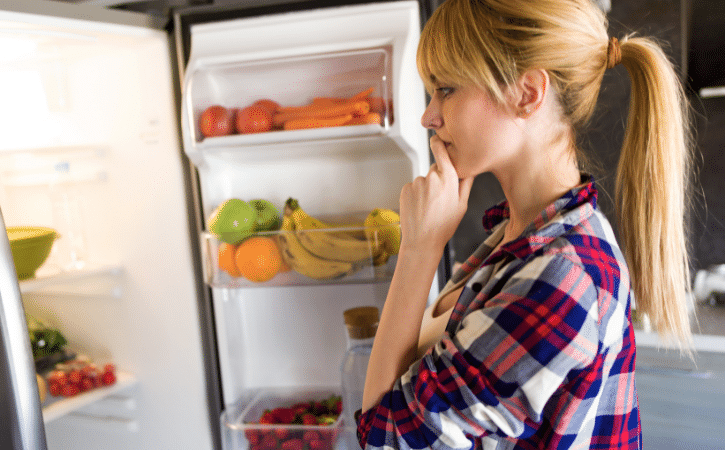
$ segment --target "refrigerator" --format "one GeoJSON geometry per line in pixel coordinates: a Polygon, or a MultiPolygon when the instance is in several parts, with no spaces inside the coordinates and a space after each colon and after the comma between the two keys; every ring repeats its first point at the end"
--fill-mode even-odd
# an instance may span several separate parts
{"type": "MultiPolygon", "coordinates": [[[[362,264],[354,273],[333,279],[315,279],[288,269],[265,282],[254,282],[220,271],[218,256],[221,243],[206,225],[217,207],[230,199],[266,199],[282,212],[287,198],[295,198],[309,215],[359,221],[374,208],[397,210],[400,188],[429,169],[428,132],[419,124],[427,98],[415,64],[418,35],[432,4],[418,1],[242,3],[177,8],[168,22],[152,15],[79,4],[28,0],[0,2],[0,91],[3,134],[0,144],[0,209],[5,226],[49,226],[59,231],[50,256],[32,279],[16,280],[6,241],[2,243],[3,346],[9,383],[3,383],[3,415],[17,418],[4,433],[19,448],[71,449],[213,449],[250,448],[240,416],[263,393],[339,392],[340,366],[347,343],[342,311],[359,306],[383,306],[395,263],[394,254],[383,264],[362,264]],[[378,123],[204,137],[200,116],[211,105],[241,108],[263,98],[291,107],[305,105],[317,98],[346,98],[367,90],[383,100],[378,123]],[[59,327],[70,347],[100,363],[111,362],[118,368],[116,384],[68,398],[53,397],[40,404],[32,382],[32,361],[21,338],[27,331],[21,311],[59,327]]],[[[354,428],[341,422],[337,448],[355,448],[354,428]]],[[[445,259],[429,293],[432,300],[448,275],[445,259]]]]}

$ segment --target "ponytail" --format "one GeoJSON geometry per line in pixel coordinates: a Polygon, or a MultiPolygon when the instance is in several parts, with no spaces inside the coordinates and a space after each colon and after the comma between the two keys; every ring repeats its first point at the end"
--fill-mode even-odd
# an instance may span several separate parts
{"type": "MultiPolygon", "coordinates": [[[[691,347],[691,333],[687,309],[687,293],[691,283],[684,225],[689,178],[691,138],[688,133],[690,120],[686,97],[674,68],[656,41],[642,37],[625,37],[622,42],[608,37],[606,15],[590,0],[478,0],[448,0],[432,14],[421,35],[417,58],[420,75],[429,90],[434,89],[433,76],[458,85],[473,84],[485,89],[501,102],[505,100],[505,88],[515,82],[526,69],[539,68],[547,70],[562,110],[562,119],[571,126],[573,139],[586,127],[595,109],[606,69],[621,63],[628,69],[632,88],[628,124],[618,169],[616,192],[619,230],[625,257],[630,270],[637,310],[647,316],[659,334],[676,338],[683,347],[691,347]]],[[[587,158],[572,141],[572,147],[580,167],[587,158]]]]}
{"type": "Polygon", "coordinates": [[[632,37],[623,39],[621,46],[621,63],[627,68],[631,81],[631,92],[628,121],[616,175],[616,195],[618,227],[633,286],[637,312],[646,316],[661,337],[677,339],[681,348],[691,349],[692,339],[687,303],[690,286],[690,273],[685,224],[689,195],[692,137],[689,132],[691,119],[685,93],[674,68],[658,44],[647,38],[632,37]]]}

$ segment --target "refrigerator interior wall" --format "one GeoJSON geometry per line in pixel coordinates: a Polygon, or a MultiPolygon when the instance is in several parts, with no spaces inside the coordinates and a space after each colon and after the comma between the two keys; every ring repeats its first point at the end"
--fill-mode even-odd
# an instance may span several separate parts
{"type": "Polygon", "coordinates": [[[236,289],[214,289],[214,303],[218,332],[224,339],[219,339],[220,360],[225,400],[227,404],[237,401],[248,389],[271,387],[340,386],[340,367],[346,347],[346,332],[343,321],[343,311],[352,307],[372,305],[382,309],[389,284],[383,283],[371,284],[236,289]]]}
{"type": "MultiPolygon", "coordinates": [[[[387,2],[316,10],[195,25],[191,28],[191,52],[185,75],[182,104],[182,132],[185,150],[198,169],[203,213],[207,218],[217,205],[231,197],[247,200],[265,198],[281,208],[288,197],[296,198],[307,212],[316,216],[362,213],[362,218],[375,207],[397,209],[401,186],[429,170],[427,131],[419,125],[426,97],[414,63],[420,27],[418,2],[387,2]],[[215,104],[238,109],[265,97],[286,106],[303,106],[317,97],[350,97],[372,86],[374,96],[383,96],[388,106],[381,124],[270,132],[201,138],[198,118],[204,109],[215,104]]],[[[340,386],[340,367],[347,340],[342,311],[355,306],[374,305],[382,309],[390,280],[352,284],[327,283],[305,286],[268,285],[230,289],[219,286],[212,289],[224,399],[228,407],[254,388],[296,386],[340,386]]]]}
{"type": "MultiPolygon", "coordinates": [[[[121,371],[132,373],[139,383],[124,395],[132,398],[131,406],[113,407],[106,402],[81,409],[46,424],[49,449],[72,449],[211,448],[195,291],[179,140],[177,132],[167,34],[143,28],[3,11],[0,4],[0,96],[3,100],[0,184],[0,205],[9,225],[42,225],[56,227],[62,234],[53,256],[37,275],[43,278],[65,270],[75,261],[74,271],[107,264],[121,267],[122,275],[83,281],[70,281],[24,294],[25,310],[59,327],[69,341],[69,347],[100,362],[112,360],[121,371]],[[73,246],[80,250],[73,262],[69,251],[73,246]],[[73,235],[82,237],[77,242],[67,242],[73,235]]],[[[53,9],[41,3],[36,9],[46,11],[53,9]]]]}

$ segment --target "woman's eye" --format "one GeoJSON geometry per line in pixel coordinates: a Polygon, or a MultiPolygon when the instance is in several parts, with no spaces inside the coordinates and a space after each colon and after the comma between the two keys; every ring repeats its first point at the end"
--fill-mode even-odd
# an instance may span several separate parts
{"type": "Polygon", "coordinates": [[[446,97],[453,93],[454,92],[454,88],[450,87],[440,87],[436,89],[437,92],[444,97],[446,97]]]}

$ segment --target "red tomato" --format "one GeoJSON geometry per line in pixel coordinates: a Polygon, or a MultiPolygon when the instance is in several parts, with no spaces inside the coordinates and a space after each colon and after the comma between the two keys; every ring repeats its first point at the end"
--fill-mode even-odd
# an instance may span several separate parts
{"type": "Polygon", "coordinates": [[[95,385],[92,379],[88,378],[85,378],[81,381],[80,386],[80,391],[83,392],[93,389],[95,385]]]}
{"type": "Polygon", "coordinates": [[[68,378],[66,373],[62,371],[58,370],[53,370],[48,377],[48,382],[51,384],[57,384],[62,387],[64,385],[68,383],[68,378]]]}
{"type": "Polygon", "coordinates": [[[111,385],[115,383],[116,382],[116,378],[113,372],[105,372],[101,377],[101,381],[103,385],[111,385]]]}
{"type": "Polygon", "coordinates": [[[265,107],[258,105],[251,105],[237,111],[236,116],[236,128],[237,132],[242,134],[264,132],[272,130],[272,113],[265,107]]]}
{"type": "Polygon", "coordinates": [[[68,379],[69,383],[77,385],[79,385],[81,381],[83,378],[80,370],[72,370],[68,375],[68,379]]]}
{"type": "Polygon", "coordinates": [[[70,397],[74,396],[80,392],[79,386],[78,386],[74,384],[66,384],[61,388],[61,392],[62,396],[66,397],[70,397]]]}
{"type": "Polygon", "coordinates": [[[233,111],[222,106],[218,105],[213,105],[204,110],[200,118],[200,126],[202,134],[206,137],[223,136],[232,133],[233,129],[233,111]]]}
{"type": "Polygon", "coordinates": [[[55,382],[51,383],[49,383],[49,391],[51,395],[57,397],[61,395],[62,387],[59,383],[55,382]]]}
{"type": "Polygon", "coordinates": [[[280,104],[270,99],[262,99],[253,103],[253,105],[265,107],[267,109],[273,114],[280,108],[280,104]]]}

